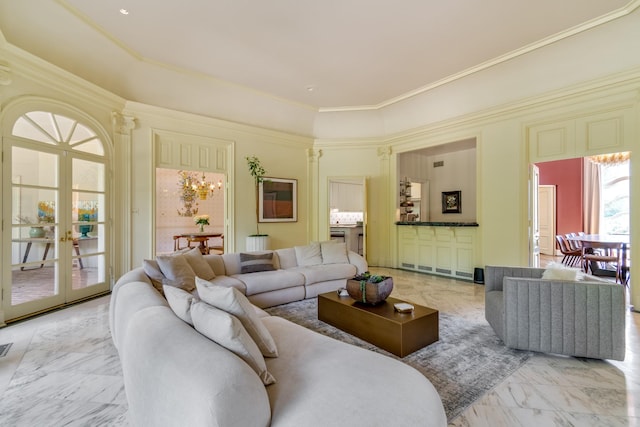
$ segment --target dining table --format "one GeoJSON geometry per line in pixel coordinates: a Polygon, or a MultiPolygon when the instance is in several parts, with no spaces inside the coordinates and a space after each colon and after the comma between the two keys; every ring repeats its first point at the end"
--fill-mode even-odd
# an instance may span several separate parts
{"type": "Polygon", "coordinates": [[[186,238],[188,242],[199,242],[199,248],[202,254],[208,254],[209,252],[208,240],[212,238],[222,237],[222,233],[202,232],[195,232],[191,233],[183,233],[179,236],[186,238]]]}
{"type": "Polygon", "coordinates": [[[625,234],[586,234],[570,237],[569,239],[581,242],[610,243],[620,243],[622,248],[621,261],[621,277],[622,283],[626,283],[629,269],[628,262],[628,253],[630,241],[629,235],[625,234]]]}

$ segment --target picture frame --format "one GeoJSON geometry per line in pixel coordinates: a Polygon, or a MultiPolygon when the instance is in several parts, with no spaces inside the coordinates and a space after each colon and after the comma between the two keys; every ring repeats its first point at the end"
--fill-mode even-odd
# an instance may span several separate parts
{"type": "Polygon", "coordinates": [[[258,200],[258,206],[259,212],[258,221],[262,223],[275,222],[297,222],[297,179],[292,179],[276,178],[264,177],[263,181],[259,183],[258,200]]]}
{"type": "Polygon", "coordinates": [[[461,191],[449,191],[447,192],[442,192],[442,214],[451,213],[461,213],[461,191]]]}

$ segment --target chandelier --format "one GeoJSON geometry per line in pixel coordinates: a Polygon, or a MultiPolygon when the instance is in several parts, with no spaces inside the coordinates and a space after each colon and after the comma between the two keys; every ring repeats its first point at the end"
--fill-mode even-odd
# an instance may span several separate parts
{"type": "Polygon", "coordinates": [[[613,165],[625,162],[630,159],[630,152],[623,152],[619,153],[606,154],[602,155],[590,156],[589,158],[593,163],[600,164],[609,165],[613,165]]]}
{"type": "Polygon", "coordinates": [[[200,180],[199,180],[190,176],[186,176],[183,182],[183,188],[186,190],[190,189],[197,194],[200,200],[206,200],[208,195],[213,195],[215,190],[222,188],[222,181],[220,180],[215,184],[212,182],[206,180],[204,171],[200,180]]]}

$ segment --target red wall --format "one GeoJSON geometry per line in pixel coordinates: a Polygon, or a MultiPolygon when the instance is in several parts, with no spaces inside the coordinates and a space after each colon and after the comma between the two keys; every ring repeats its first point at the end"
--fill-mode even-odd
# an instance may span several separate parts
{"type": "Polygon", "coordinates": [[[583,158],[577,158],[550,162],[538,163],[540,182],[541,185],[556,185],[556,234],[564,234],[575,232],[583,231],[583,158]]]}

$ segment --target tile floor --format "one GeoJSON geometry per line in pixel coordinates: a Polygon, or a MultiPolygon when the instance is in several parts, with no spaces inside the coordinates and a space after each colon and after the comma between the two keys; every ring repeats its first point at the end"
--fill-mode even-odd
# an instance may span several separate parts
{"type": "MultiPolygon", "coordinates": [[[[111,344],[108,328],[108,308],[109,296],[103,297],[0,329],[0,344],[14,342],[8,354],[0,359],[0,426],[57,426],[64,425],[93,426],[126,426],[126,400],[117,353],[111,344]]],[[[627,316],[627,354],[624,362],[590,360],[540,354],[533,357],[517,371],[478,400],[449,425],[454,426],[577,426],[640,426],[640,313],[629,312],[627,316]]],[[[394,276],[394,296],[436,308],[443,312],[464,316],[469,321],[484,322],[484,286],[471,283],[393,269],[371,268],[372,272],[394,276]]]]}

